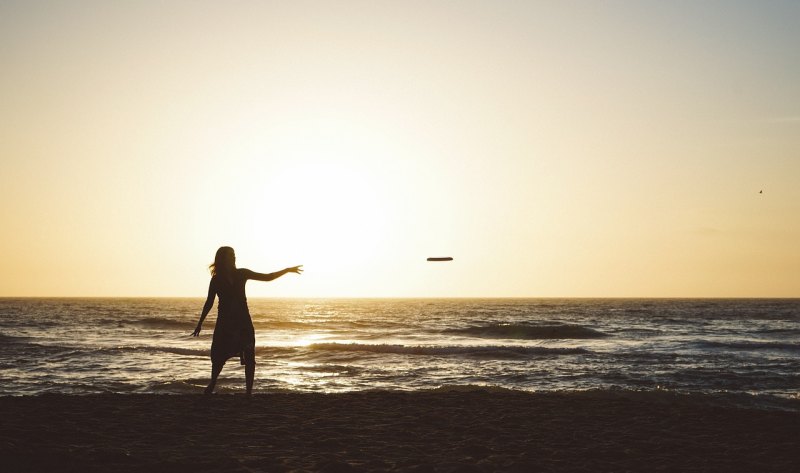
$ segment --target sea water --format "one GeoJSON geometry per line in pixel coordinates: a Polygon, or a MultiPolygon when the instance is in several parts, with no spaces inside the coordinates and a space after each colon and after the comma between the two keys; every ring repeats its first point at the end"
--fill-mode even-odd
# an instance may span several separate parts
{"type": "MultiPolygon", "coordinates": [[[[536,391],[608,389],[661,390],[681,392],[751,394],[781,398],[800,399],[800,300],[602,299],[250,299],[249,305],[256,332],[256,392],[301,391],[334,392],[381,389],[414,390],[453,386],[478,386],[536,391]]],[[[176,393],[201,392],[210,374],[209,352],[217,309],[210,313],[199,337],[191,337],[204,299],[179,298],[140,299],[0,299],[0,395],[23,395],[47,393],[176,393]]],[[[244,391],[244,370],[237,357],[228,361],[217,385],[220,392],[244,391]]]]}

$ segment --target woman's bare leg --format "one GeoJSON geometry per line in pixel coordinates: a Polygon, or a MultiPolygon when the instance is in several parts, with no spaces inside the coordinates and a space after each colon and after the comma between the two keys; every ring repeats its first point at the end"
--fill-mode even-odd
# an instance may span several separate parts
{"type": "Polygon", "coordinates": [[[217,381],[217,379],[224,365],[224,362],[212,362],[212,373],[210,382],[204,392],[206,394],[212,394],[217,381]]]}
{"type": "Polygon", "coordinates": [[[246,383],[246,394],[250,396],[254,382],[255,362],[249,362],[245,365],[246,383]]]}
{"type": "Polygon", "coordinates": [[[246,390],[247,396],[251,394],[254,382],[255,362],[255,350],[253,346],[249,346],[244,349],[243,354],[243,360],[245,363],[246,385],[246,390]]]}

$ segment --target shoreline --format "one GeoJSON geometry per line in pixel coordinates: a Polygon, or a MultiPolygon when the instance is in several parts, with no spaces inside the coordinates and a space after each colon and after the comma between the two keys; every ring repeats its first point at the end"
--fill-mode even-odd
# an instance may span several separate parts
{"type": "Polygon", "coordinates": [[[155,394],[43,395],[0,398],[0,455],[8,472],[49,471],[249,472],[298,471],[796,471],[800,463],[800,401],[787,401],[788,410],[740,406],[730,399],[691,395],[604,391],[561,393],[535,393],[506,390],[458,389],[425,391],[368,391],[333,394],[307,393],[280,393],[245,395],[155,394]]]}

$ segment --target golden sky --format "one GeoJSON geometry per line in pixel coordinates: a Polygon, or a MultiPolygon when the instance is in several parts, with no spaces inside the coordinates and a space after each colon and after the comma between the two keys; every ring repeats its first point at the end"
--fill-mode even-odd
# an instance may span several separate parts
{"type": "Polygon", "coordinates": [[[239,266],[265,272],[304,263],[306,273],[248,287],[249,296],[448,296],[800,297],[800,6],[798,2],[469,1],[211,2],[1,1],[0,18],[0,240],[7,253],[0,279],[0,296],[205,296],[210,262],[218,245],[234,246],[239,266]],[[426,263],[427,256],[454,256],[452,263],[426,263]]]}

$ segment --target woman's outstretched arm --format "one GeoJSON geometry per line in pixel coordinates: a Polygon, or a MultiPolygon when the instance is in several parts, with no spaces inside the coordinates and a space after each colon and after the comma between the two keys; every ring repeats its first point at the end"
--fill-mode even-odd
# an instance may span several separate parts
{"type": "Polygon", "coordinates": [[[260,281],[271,281],[291,272],[292,273],[301,274],[303,270],[302,265],[298,265],[298,266],[286,268],[280,271],[272,273],[259,273],[247,270],[247,278],[260,281]]]}
{"type": "Polygon", "coordinates": [[[209,284],[208,296],[203,308],[199,321],[192,335],[196,337],[198,336],[201,330],[204,320],[210,311],[213,306],[214,300],[216,295],[216,291],[214,288],[213,279],[209,284]]]}

